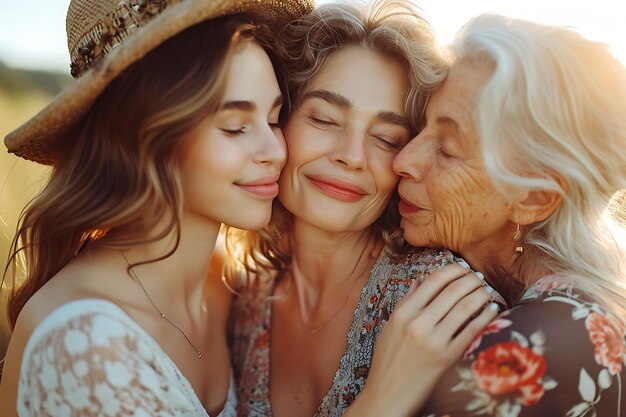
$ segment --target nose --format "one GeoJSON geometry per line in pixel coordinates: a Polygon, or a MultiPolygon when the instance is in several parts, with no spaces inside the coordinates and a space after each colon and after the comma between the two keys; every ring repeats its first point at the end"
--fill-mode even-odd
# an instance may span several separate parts
{"type": "Polygon", "coordinates": [[[429,141],[423,136],[423,130],[419,135],[412,139],[396,156],[393,163],[393,169],[400,177],[410,177],[417,181],[421,181],[432,164],[432,159],[435,156],[431,146],[427,146],[429,141]]]}
{"type": "Polygon", "coordinates": [[[335,147],[331,153],[330,156],[333,162],[349,170],[357,170],[365,168],[367,164],[367,160],[364,146],[366,135],[357,129],[352,129],[348,128],[339,134],[339,137],[335,147]]]}
{"type": "Polygon", "coordinates": [[[282,132],[280,128],[273,128],[269,125],[263,129],[258,142],[258,147],[257,151],[254,155],[254,161],[259,164],[268,165],[277,165],[283,168],[287,154],[285,141],[282,132]]]}

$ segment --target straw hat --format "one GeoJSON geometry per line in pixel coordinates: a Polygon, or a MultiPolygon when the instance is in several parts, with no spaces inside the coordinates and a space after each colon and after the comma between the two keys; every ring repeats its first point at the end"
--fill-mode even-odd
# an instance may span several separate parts
{"type": "Polygon", "coordinates": [[[35,116],[5,137],[5,144],[9,152],[41,164],[52,164],[61,152],[63,138],[88,110],[90,106],[112,80],[126,68],[171,37],[200,22],[224,15],[245,12],[253,12],[259,15],[277,31],[289,22],[312,10],[314,0],[70,0],[66,23],[72,75],[78,80],[62,92],[45,108],[35,116]]]}

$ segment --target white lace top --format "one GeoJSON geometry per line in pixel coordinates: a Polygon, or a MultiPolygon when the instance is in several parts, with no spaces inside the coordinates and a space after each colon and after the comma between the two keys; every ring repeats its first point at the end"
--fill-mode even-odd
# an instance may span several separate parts
{"type": "MultiPolygon", "coordinates": [[[[85,299],[70,302],[55,310],[36,327],[26,346],[21,364],[17,407],[19,416],[105,416],[109,417],[128,416],[189,417],[208,416],[191,385],[174,363],[152,337],[115,304],[101,299],[85,299]]],[[[236,414],[236,400],[232,378],[225,408],[217,417],[230,417],[236,414]]]]}

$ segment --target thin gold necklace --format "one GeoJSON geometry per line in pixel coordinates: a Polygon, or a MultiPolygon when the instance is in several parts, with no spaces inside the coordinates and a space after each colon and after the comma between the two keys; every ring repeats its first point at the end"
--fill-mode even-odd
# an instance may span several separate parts
{"type": "MultiPolygon", "coordinates": [[[[312,327],[305,323],[300,312],[299,316],[300,320],[303,327],[310,331],[313,334],[315,334],[326,328],[331,321],[336,317],[345,306],[357,282],[365,275],[368,280],[373,264],[365,269],[361,274],[357,274],[357,277],[353,281],[345,296],[344,300],[338,309],[327,319],[320,325],[315,327],[312,327]]],[[[352,273],[354,273],[358,267],[363,257],[367,251],[365,250],[360,253],[358,257],[352,273]]],[[[294,273],[290,272],[291,279],[293,280],[293,274],[294,273]]]]}
{"type": "Polygon", "coordinates": [[[348,302],[348,301],[356,283],[360,281],[363,275],[358,275],[352,282],[346,293],[346,296],[343,300],[343,302],[335,312],[321,324],[319,326],[313,327],[310,326],[302,320],[302,315],[298,315],[300,318],[300,322],[304,328],[313,334],[315,334],[325,329],[336,316],[341,312],[348,302]]]}
{"type": "Polygon", "coordinates": [[[352,283],[350,287],[347,292],[343,302],[340,306],[329,318],[324,321],[321,325],[314,327],[309,326],[302,318],[302,314],[299,314],[300,320],[302,325],[313,334],[315,334],[326,328],[330,322],[334,319],[345,306],[356,284],[356,283],[360,281],[361,276],[357,276],[357,277],[352,283]]]}
{"type": "Polygon", "coordinates": [[[142,289],[144,294],[157,312],[163,319],[180,332],[185,339],[197,354],[199,359],[202,359],[202,354],[195,346],[181,328],[171,321],[157,306],[153,301],[138,277],[124,253],[120,252],[126,263],[128,267],[127,270],[128,273],[142,289]]]}

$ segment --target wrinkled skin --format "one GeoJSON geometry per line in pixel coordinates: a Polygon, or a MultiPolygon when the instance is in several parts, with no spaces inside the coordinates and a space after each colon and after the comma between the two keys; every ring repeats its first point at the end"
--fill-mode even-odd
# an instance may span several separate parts
{"type": "Polygon", "coordinates": [[[402,223],[407,241],[416,246],[443,247],[467,257],[470,262],[472,258],[494,253],[510,247],[515,226],[513,203],[497,191],[485,169],[481,155],[480,140],[474,124],[475,110],[480,92],[491,73],[464,61],[453,68],[447,80],[434,94],[427,110],[425,128],[398,154],[393,167],[400,176],[399,191],[402,200],[400,204],[402,223]]]}

